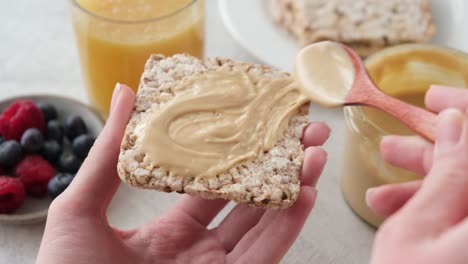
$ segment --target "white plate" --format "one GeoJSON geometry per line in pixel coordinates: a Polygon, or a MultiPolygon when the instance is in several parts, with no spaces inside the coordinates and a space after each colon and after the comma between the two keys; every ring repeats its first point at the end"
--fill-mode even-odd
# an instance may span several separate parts
{"type": "MultiPolygon", "coordinates": [[[[296,44],[295,40],[273,22],[268,12],[267,5],[268,0],[220,0],[219,5],[222,18],[227,28],[237,42],[258,59],[265,63],[280,69],[290,71],[293,69],[293,63],[295,55],[300,47],[296,44]]],[[[465,25],[468,25],[468,1],[464,0],[432,0],[432,8],[437,30],[437,35],[431,42],[459,49],[468,52],[468,30],[465,25]]]]}

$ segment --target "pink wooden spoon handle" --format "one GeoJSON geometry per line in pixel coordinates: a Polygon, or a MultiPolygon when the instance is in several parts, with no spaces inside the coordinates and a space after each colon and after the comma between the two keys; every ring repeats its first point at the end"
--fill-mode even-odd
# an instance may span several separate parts
{"type": "Polygon", "coordinates": [[[362,101],[361,104],[362,104],[374,107],[384,111],[390,114],[402,122],[414,131],[428,140],[434,142],[436,138],[436,121],[437,115],[431,112],[407,103],[390,96],[378,90],[375,90],[370,99],[362,101]]]}
{"type": "Polygon", "coordinates": [[[343,47],[351,57],[355,70],[355,78],[353,87],[345,99],[345,105],[366,105],[374,107],[384,111],[390,114],[405,124],[414,131],[428,140],[434,142],[436,138],[436,114],[397,99],[386,94],[379,89],[377,87],[370,78],[358,54],[344,44],[343,47]]]}

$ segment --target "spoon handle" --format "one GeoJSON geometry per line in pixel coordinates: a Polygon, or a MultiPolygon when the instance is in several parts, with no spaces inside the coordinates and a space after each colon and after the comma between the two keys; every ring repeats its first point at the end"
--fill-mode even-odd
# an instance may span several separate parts
{"type": "Polygon", "coordinates": [[[436,138],[436,121],[437,115],[427,110],[407,103],[390,96],[377,89],[373,96],[375,98],[367,98],[370,100],[365,100],[364,104],[380,109],[390,114],[405,124],[414,131],[428,140],[434,142],[436,138]]]}

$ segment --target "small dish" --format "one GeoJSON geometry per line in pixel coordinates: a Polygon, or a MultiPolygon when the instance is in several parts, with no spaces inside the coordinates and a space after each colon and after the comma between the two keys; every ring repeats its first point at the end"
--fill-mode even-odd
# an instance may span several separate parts
{"type": "MultiPolygon", "coordinates": [[[[95,110],[91,107],[73,99],[59,96],[49,95],[30,95],[5,99],[0,101],[0,113],[14,101],[24,99],[29,99],[35,102],[46,102],[55,106],[58,110],[59,120],[70,114],[76,114],[82,117],[86,124],[90,133],[97,137],[103,128],[105,122],[103,117],[95,110]]],[[[48,211],[48,208],[52,201],[52,199],[48,197],[38,199],[36,198],[27,197],[22,207],[11,214],[0,214],[0,223],[11,224],[28,224],[42,222],[46,220],[48,211]]]]}

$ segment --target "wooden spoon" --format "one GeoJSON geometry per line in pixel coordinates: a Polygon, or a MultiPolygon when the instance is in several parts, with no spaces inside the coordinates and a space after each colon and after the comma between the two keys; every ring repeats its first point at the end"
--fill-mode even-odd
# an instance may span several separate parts
{"type": "MultiPolygon", "coordinates": [[[[435,141],[436,118],[435,114],[426,110],[399,100],[386,94],[378,88],[370,78],[366,69],[359,55],[352,49],[342,44],[328,41],[317,43],[305,48],[299,53],[296,63],[296,72],[297,78],[302,87],[309,96],[312,101],[328,107],[333,107],[359,105],[365,105],[380,109],[388,113],[407,125],[410,128],[423,137],[433,142],[435,141]],[[354,72],[354,80],[351,80],[352,85],[339,90],[335,89],[329,89],[329,80],[325,79],[334,78],[339,80],[340,76],[344,71],[348,76],[354,72]],[[337,70],[330,72],[326,77],[320,76],[314,77],[314,71],[325,69],[332,69],[337,66],[337,70]],[[335,48],[339,45],[346,53],[349,57],[350,61],[349,65],[342,61],[346,59],[337,55],[341,52],[335,48]],[[314,59],[312,55],[321,58],[321,63],[311,67],[309,61],[314,59]],[[313,50],[315,45],[321,50],[313,50]]],[[[335,79],[331,84],[337,84],[335,79]]],[[[346,79],[343,84],[346,86],[346,79]]]]}

